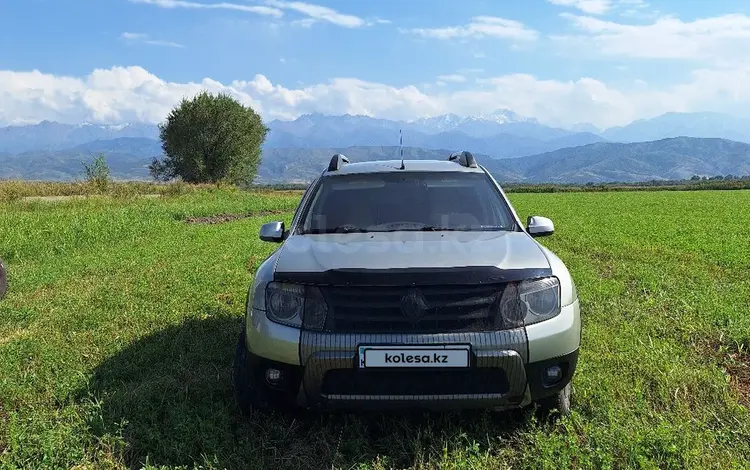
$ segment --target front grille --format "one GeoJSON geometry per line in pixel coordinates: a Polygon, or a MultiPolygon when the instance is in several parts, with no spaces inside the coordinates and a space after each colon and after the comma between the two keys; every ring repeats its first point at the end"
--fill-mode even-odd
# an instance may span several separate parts
{"type": "Polygon", "coordinates": [[[370,396],[423,395],[504,394],[508,392],[509,385],[505,370],[498,368],[474,368],[457,370],[377,370],[335,369],[327,371],[323,380],[321,391],[323,395],[366,395],[370,396]]]}
{"type": "Polygon", "coordinates": [[[501,319],[497,312],[497,305],[506,284],[483,284],[479,285],[454,285],[410,287],[372,286],[331,286],[322,289],[329,307],[326,330],[331,332],[348,333],[428,333],[451,332],[475,332],[502,329],[501,319]]]}

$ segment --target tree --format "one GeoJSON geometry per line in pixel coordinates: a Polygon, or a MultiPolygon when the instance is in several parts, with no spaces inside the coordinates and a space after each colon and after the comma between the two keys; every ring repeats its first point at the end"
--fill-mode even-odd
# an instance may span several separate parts
{"type": "Polygon", "coordinates": [[[110,169],[105,160],[104,155],[100,153],[90,164],[83,163],[87,181],[94,186],[100,191],[105,192],[110,182],[111,182],[110,169]]]}
{"type": "Polygon", "coordinates": [[[150,173],[155,179],[165,181],[178,177],[187,182],[194,183],[220,182],[249,183],[254,179],[261,161],[261,147],[268,131],[261,118],[251,107],[242,105],[239,101],[226,94],[213,95],[204,91],[189,100],[185,98],[170,112],[165,123],[159,124],[160,136],[165,157],[163,161],[154,158],[149,168],[150,173]]]}

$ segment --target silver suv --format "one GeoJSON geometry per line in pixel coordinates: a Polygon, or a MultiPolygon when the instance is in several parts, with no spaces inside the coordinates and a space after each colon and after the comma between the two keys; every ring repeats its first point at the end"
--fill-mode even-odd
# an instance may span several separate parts
{"type": "Polygon", "coordinates": [[[500,186],[469,152],[459,152],[442,161],[404,160],[352,163],[339,153],[306,190],[288,228],[280,221],[261,226],[260,239],[280,245],[260,266],[248,291],[245,319],[236,349],[233,370],[235,397],[244,414],[273,404],[311,409],[421,407],[433,409],[484,408],[499,410],[524,407],[532,403],[567,414],[570,408],[571,380],[576,367],[581,335],[579,302],[573,280],[562,261],[533,238],[553,234],[553,222],[543,217],[529,217],[525,228],[500,186]]]}

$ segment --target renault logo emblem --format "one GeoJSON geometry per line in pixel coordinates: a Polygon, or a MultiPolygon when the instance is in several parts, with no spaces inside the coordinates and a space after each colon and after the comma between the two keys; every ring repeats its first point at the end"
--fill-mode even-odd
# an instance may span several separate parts
{"type": "Polygon", "coordinates": [[[406,294],[401,299],[400,304],[403,315],[412,319],[417,319],[423,317],[429,307],[420,289],[414,288],[410,288],[406,294]]]}

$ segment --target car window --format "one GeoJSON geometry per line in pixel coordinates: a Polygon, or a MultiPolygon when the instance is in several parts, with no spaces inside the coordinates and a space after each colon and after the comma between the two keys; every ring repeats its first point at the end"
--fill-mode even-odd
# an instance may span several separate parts
{"type": "Polygon", "coordinates": [[[303,194],[293,216],[290,226],[293,227],[297,225],[304,211],[304,207],[306,206],[309,199],[310,199],[310,195],[314,188],[315,188],[318,181],[318,177],[310,183],[303,193],[303,194]]]}
{"type": "Polygon", "coordinates": [[[513,230],[514,221],[504,201],[489,179],[482,173],[436,172],[379,173],[340,175],[323,178],[301,225],[301,233],[372,232],[406,230],[513,230]]]}

